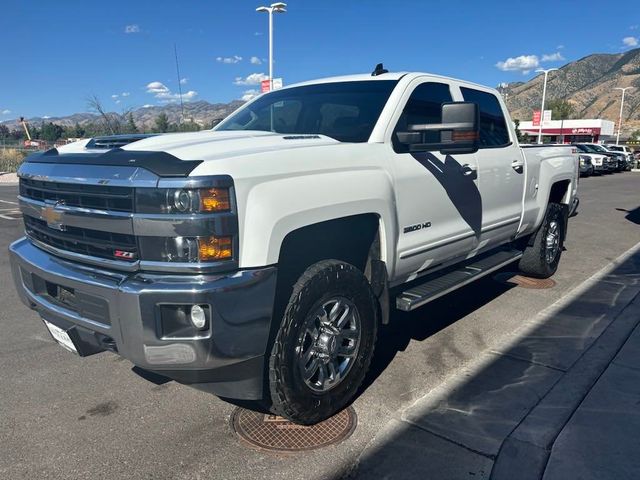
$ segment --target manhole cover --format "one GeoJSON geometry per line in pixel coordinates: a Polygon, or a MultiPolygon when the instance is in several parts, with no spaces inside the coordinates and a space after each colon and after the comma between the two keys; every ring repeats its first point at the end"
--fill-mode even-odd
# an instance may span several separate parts
{"type": "Polygon", "coordinates": [[[555,281],[549,278],[545,279],[541,279],[523,276],[512,272],[505,272],[496,275],[494,278],[498,282],[530,289],[548,289],[553,287],[557,284],[555,281]]]}
{"type": "Polygon", "coordinates": [[[297,425],[281,417],[252,411],[240,408],[236,408],[232,414],[231,419],[232,427],[239,437],[254,448],[279,452],[296,452],[316,449],[337,443],[349,437],[356,427],[357,419],[356,413],[351,406],[319,424],[309,426],[297,425]]]}

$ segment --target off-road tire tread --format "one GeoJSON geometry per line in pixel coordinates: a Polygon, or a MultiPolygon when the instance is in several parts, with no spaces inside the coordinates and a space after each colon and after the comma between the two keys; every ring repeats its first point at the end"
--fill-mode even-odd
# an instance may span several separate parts
{"type": "Polygon", "coordinates": [[[536,278],[549,278],[555,273],[562,253],[564,232],[563,209],[561,204],[550,202],[547,208],[543,222],[534,237],[533,244],[526,247],[518,264],[519,268],[525,275],[536,278]],[[559,216],[560,240],[560,251],[555,268],[550,268],[545,259],[545,246],[544,244],[547,230],[550,220],[557,215],[559,216]]]}
{"type": "MultiPolygon", "coordinates": [[[[289,401],[291,388],[282,379],[282,369],[286,368],[282,361],[285,342],[290,335],[295,324],[293,320],[299,310],[301,297],[313,284],[313,279],[325,272],[326,280],[330,273],[338,269],[358,274],[361,278],[362,288],[368,289],[371,301],[375,303],[375,298],[368,282],[362,273],[353,265],[337,260],[323,260],[312,265],[299,277],[295,284],[283,316],[281,326],[274,340],[269,361],[269,388],[271,395],[271,412],[299,424],[311,425],[320,422],[326,418],[319,413],[315,417],[308,412],[301,412],[289,401]]],[[[357,385],[359,390],[370,367],[377,338],[377,328],[379,321],[377,307],[373,305],[372,310],[376,316],[374,323],[373,339],[370,353],[360,373],[357,385]]],[[[350,401],[346,401],[338,410],[345,407],[350,401]]]]}

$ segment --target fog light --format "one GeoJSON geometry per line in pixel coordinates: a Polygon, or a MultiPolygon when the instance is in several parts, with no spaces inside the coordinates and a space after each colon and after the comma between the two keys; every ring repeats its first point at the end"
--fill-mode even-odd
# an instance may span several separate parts
{"type": "Polygon", "coordinates": [[[190,319],[193,325],[198,329],[204,329],[206,326],[206,313],[204,309],[199,305],[194,305],[191,309],[190,315],[190,319]]]}

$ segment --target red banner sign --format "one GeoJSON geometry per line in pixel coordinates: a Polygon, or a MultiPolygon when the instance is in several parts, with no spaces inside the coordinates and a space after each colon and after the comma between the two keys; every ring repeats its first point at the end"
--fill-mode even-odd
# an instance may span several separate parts
{"type": "Polygon", "coordinates": [[[261,93],[265,93],[270,91],[270,80],[268,79],[261,81],[261,93]]]}
{"type": "Polygon", "coordinates": [[[540,126],[541,118],[541,111],[537,110],[536,109],[533,113],[532,124],[534,126],[540,126]]]}

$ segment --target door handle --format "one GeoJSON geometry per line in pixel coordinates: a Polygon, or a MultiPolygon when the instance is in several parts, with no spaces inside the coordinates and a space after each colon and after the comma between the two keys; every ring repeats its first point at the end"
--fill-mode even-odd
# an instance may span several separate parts
{"type": "Polygon", "coordinates": [[[474,165],[469,164],[465,164],[460,167],[460,169],[461,173],[466,176],[470,176],[475,174],[477,171],[477,167],[474,165]]]}
{"type": "Polygon", "coordinates": [[[513,160],[511,166],[512,168],[520,173],[524,166],[524,161],[522,160],[513,160]]]}

